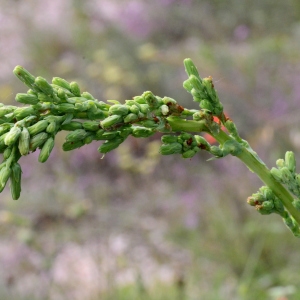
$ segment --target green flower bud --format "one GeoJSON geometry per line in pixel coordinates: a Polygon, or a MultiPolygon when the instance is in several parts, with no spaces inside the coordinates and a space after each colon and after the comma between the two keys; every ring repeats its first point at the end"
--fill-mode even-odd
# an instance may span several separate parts
{"type": "Polygon", "coordinates": [[[54,141],[53,137],[49,137],[45,143],[44,144],[40,152],[38,160],[40,161],[38,162],[44,163],[49,157],[52,150],[54,146],[54,141]]]}
{"type": "Polygon", "coordinates": [[[112,105],[109,109],[109,114],[112,115],[119,115],[123,116],[128,114],[129,110],[129,108],[125,105],[124,105],[114,104],[116,105],[112,105]]]}
{"type": "Polygon", "coordinates": [[[273,210],[274,206],[274,205],[273,201],[264,201],[262,204],[262,208],[268,210],[273,210]]]}
{"type": "Polygon", "coordinates": [[[52,80],[52,84],[53,84],[68,90],[71,91],[70,83],[63,79],[58,77],[54,77],[52,80]]]}
{"type": "Polygon", "coordinates": [[[110,140],[114,139],[119,136],[119,132],[117,131],[105,131],[102,129],[101,129],[96,132],[96,134],[95,139],[98,140],[110,140]]]}
{"type": "Polygon", "coordinates": [[[13,126],[15,124],[11,123],[4,123],[0,125],[0,136],[1,136],[5,133],[9,131],[13,126]]]}
{"type": "Polygon", "coordinates": [[[287,151],[285,155],[285,164],[287,168],[288,168],[291,173],[295,173],[296,167],[296,162],[294,154],[292,151],[287,151]]]}
{"type": "Polygon", "coordinates": [[[59,127],[63,130],[69,131],[73,131],[78,129],[82,129],[83,127],[81,122],[75,121],[71,121],[70,123],[64,124],[59,127]]]}
{"type": "Polygon", "coordinates": [[[146,102],[149,106],[149,107],[153,108],[157,108],[159,106],[159,102],[157,98],[152,92],[148,91],[147,91],[145,92],[144,92],[142,96],[143,96],[146,101],[146,102]]]}
{"type": "MultiPolygon", "coordinates": [[[[140,111],[139,107],[137,105],[133,105],[129,107],[130,112],[137,115],[140,111]]],[[[146,106],[148,106],[147,104],[146,106]]]]}
{"type": "Polygon", "coordinates": [[[288,183],[290,181],[292,182],[293,181],[293,177],[291,173],[287,167],[284,167],[280,169],[283,183],[288,183]]]}
{"type": "Polygon", "coordinates": [[[60,112],[65,113],[71,113],[75,111],[75,106],[73,104],[69,103],[61,103],[56,105],[56,109],[60,112]]]}
{"type": "Polygon", "coordinates": [[[209,150],[211,146],[204,137],[197,135],[194,136],[194,137],[197,143],[197,146],[201,148],[201,149],[205,148],[205,149],[209,150]]]}
{"type": "Polygon", "coordinates": [[[46,130],[46,132],[51,134],[56,132],[57,128],[57,125],[55,121],[51,121],[47,127],[46,130]]]}
{"type": "Polygon", "coordinates": [[[106,115],[105,114],[102,110],[98,109],[95,112],[91,111],[87,111],[87,118],[91,120],[101,120],[105,119],[106,115]]]}
{"type": "Polygon", "coordinates": [[[70,132],[66,137],[66,141],[69,142],[75,142],[81,140],[82,140],[89,134],[83,129],[77,129],[77,130],[70,132]]]}
{"type": "Polygon", "coordinates": [[[119,146],[124,140],[123,138],[115,138],[117,139],[110,140],[103,143],[98,149],[99,152],[105,154],[111,151],[119,146]]]}
{"type": "Polygon", "coordinates": [[[62,146],[63,150],[65,151],[69,151],[73,150],[77,148],[79,148],[84,145],[84,141],[82,140],[74,142],[65,142],[62,146]]]}
{"type": "Polygon", "coordinates": [[[163,135],[161,138],[161,140],[163,144],[176,143],[177,141],[177,136],[173,135],[163,135]]]}
{"type": "Polygon", "coordinates": [[[137,138],[145,138],[150,136],[154,134],[156,132],[152,129],[143,127],[135,126],[137,127],[134,127],[131,134],[133,134],[131,135],[137,138]]]}
{"type": "Polygon", "coordinates": [[[280,170],[276,168],[273,167],[270,172],[271,172],[272,175],[276,181],[281,182],[282,182],[282,175],[280,170]]]}
{"type": "Polygon", "coordinates": [[[124,123],[130,123],[135,121],[138,120],[138,115],[137,115],[133,113],[129,113],[124,119],[124,123]]]}
{"type": "Polygon", "coordinates": [[[4,134],[0,136],[0,153],[3,153],[7,147],[7,146],[4,141],[6,136],[8,133],[4,133],[4,134]]]}
{"type": "Polygon", "coordinates": [[[10,168],[6,166],[2,168],[1,167],[0,174],[0,192],[2,192],[10,176],[11,172],[11,168],[10,168]]]}
{"type": "Polygon", "coordinates": [[[103,128],[107,128],[112,126],[123,121],[123,117],[119,115],[114,115],[107,117],[107,118],[100,122],[100,123],[102,127],[103,128]]]}
{"type": "Polygon", "coordinates": [[[277,167],[280,169],[283,167],[285,167],[285,163],[283,159],[278,159],[276,162],[277,167]]]}
{"type": "Polygon", "coordinates": [[[35,78],[35,83],[38,88],[44,93],[47,95],[52,95],[53,93],[53,89],[51,85],[49,84],[45,78],[39,76],[35,78]]]}
{"type": "Polygon", "coordinates": [[[144,120],[146,121],[142,121],[138,123],[144,126],[144,127],[151,128],[157,128],[159,124],[156,122],[152,120],[144,120]]]}
{"type": "Polygon", "coordinates": [[[23,127],[21,134],[20,133],[18,148],[20,152],[21,155],[27,155],[29,152],[30,139],[30,135],[28,129],[25,127],[23,127]]]}
{"type": "Polygon", "coordinates": [[[225,156],[223,154],[223,150],[221,149],[217,146],[211,146],[209,152],[216,157],[221,157],[225,156]]]}
{"type": "Polygon", "coordinates": [[[23,93],[20,93],[16,94],[15,100],[20,103],[27,104],[31,104],[33,105],[38,103],[39,101],[38,97],[35,95],[23,93]]]}
{"type": "Polygon", "coordinates": [[[89,100],[95,100],[95,99],[91,94],[87,92],[83,92],[81,95],[81,97],[83,97],[89,100]]]}
{"type": "Polygon", "coordinates": [[[35,77],[31,74],[24,68],[21,66],[16,66],[13,72],[25,85],[34,90],[36,90],[35,81],[35,77]]]}
{"type": "Polygon", "coordinates": [[[194,75],[190,75],[189,77],[189,81],[190,83],[193,87],[195,89],[200,93],[204,93],[205,90],[203,86],[202,85],[202,80],[198,77],[194,75]]]}
{"type": "Polygon", "coordinates": [[[70,85],[70,91],[76,96],[80,97],[81,95],[80,88],[77,82],[71,82],[70,85]]]}
{"type": "Polygon", "coordinates": [[[134,99],[133,100],[138,103],[141,104],[146,104],[147,103],[144,97],[142,96],[136,96],[132,98],[134,99]]]}
{"type": "Polygon", "coordinates": [[[87,121],[82,123],[84,129],[91,131],[98,131],[100,127],[100,123],[96,121],[87,121]]]}
{"type": "Polygon", "coordinates": [[[89,134],[88,136],[83,139],[84,144],[90,144],[95,138],[95,134],[89,134]]]}
{"type": "Polygon", "coordinates": [[[2,117],[12,112],[16,109],[18,108],[14,106],[6,106],[4,107],[0,107],[0,117],[2,117]]]}
{"type": "Polygon", "coordinates": [[[200,77],[196,67],[193,62],[190,58],[186,58],[185,60],[184,58],[184,62],[185,70],[188,76],[194,75],[198,78],[200,79],[200,77]]]}
{"type": "Polygon", "coordinates": [[[89,109],[89,105],[87,101],[87,99],[85,102],[77,103],[75,103],[75,109],[78,111],[82,111],[80,112],[87,111],[89,109]]]}
{"type": "Polygon", "coordinates": [[[45,93],[38,93],[38,98],[39,102],[43,103],[47,103],[48,102],[52,103],[54,100],[52,97],[52,96],[44,94],[45,93]]]}
{"type": "Polygon", "coordinates": [[[274,201],[272,202],[274,202],[274,206],[276,210],[279,214],[282,214],[285,210],[285,209],[280,199],[276,197],[274,201]]]}
{"type": "Polygon", "coordinates": [[[34,109],[35,108],[29,107],[20,107],[14,110],[14,115],[17,120],[21,120],[31,115],[35,115],[36,113],[34,109]]]}
{"type": "Polygon", "coordinates": [[[247,203],[252,206],[256,206],[257,204],[257,203],[254,197],[251,196],[247,198],[247,203]]]}
{"type": "Polygon", "coordinates": [[[127,126],[126,125],[124,126],[123,127],[119,129],[119,134],[122,138],[126,139],[132,132],[133,129],[131,125],[127,126]]]}
{"type": "Polygon", "coordinates": [[[57,95],[59,99],[65,102],[68,100],[67,94],[65,92],[63,88],[58,88],[57,91],[57,95]]]}
{"type": "Polygon", "coordinates": [[[12,148],[10,147],[8,147],[4,150],[3,155],[4,160],[8,159],[10,157],[12,150],[12,148]]]}
{"type": "Polygon", "coordinates": [[[14,163],[11,168],[12,170],[10,177],[10,189],[13,200],[18,200],[20,196],[21,190],[21,173],[22,173],[20,165],[18,163],[14,163]]]}
{"type": "Polygon", "coordinates": [[[150,112],[149,105],[147,104],[140,104],[140,112],[144,114],[148,114],[150,112]]]}
{"type": "Polygon", "coordinates": [[[48,138],[49,134],[45,132],[41,132],[34,136],[30,139],[30,150],[33,151],[37,148],[43,145],[48,138]]]}
{"type": "Polygon", "coordinates": [[[176,142],[175,143],[165,144],[161,145],[160,149],[160,153],[163,155],[170,155],[175,154],[182,153],[182,145],[180,143],[176,142]]]}
{"type": "Polygon", "coordinates": [[[207,77],[202,80],[202,84],[210,98],[213,102],[219,102],[219,100],[217,96],[216,91],[215,91],[211,76],[207,77]]]}
{"type": "Polygon", "coordinates": [[[256,205],[256,207],[255,207],[260,214],[264,215],[268,215],[272,213],[273,211],[272,209],[264,208],[263,205],[256,205]]]}
{"type": "Polygon", "coordinates": [[[190,81],[190,79],[188,79],[184,81],[183,84],[184,90],[185,88],[188,92],[192,92],[191,91],[193,87],[193,86],[190,81]]]}
{"type": "Polygon", "coordinates": [[[27,128],[29,132],[30,135],[32,136],[37,134],[38,133],[43,131],[48,127],[49,123],[47,120],[42,120],[40,121],[39,121],[33,125],[27,128]]]}
{"type": "Polygon", "coordinates": [[[188,150],[182,153],[182,157],[185,158],[191,158],[197,153],[193,150],[192,149],[188,150]]]}
{"type": "Polygon", "coordinates": [[[12,127],[6,136],[4,140],[4,142],[7,146],[11,146],[11,145],[15,144],[19,137],[21,133],[21,129],[17,126],[13,126],[15,127],[12,127]]]}

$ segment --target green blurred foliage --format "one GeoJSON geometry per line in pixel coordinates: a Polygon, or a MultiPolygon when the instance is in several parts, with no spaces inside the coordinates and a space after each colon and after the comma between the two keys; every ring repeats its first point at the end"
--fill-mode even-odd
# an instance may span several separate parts
{"type": "MultiPolygon", "coordinates": [[[[0,216],[2,240],[0,244],[1,262],[1,298],[6,299],[229,299],[299,299],[298,242],[282,225],[281,220],[275,216],[260,216],[247,207],[246,198],[259,188],[260,182],[235,157],[206,163],[209,156],[203,155],[184,161],[177,156],[160,158],[157,154],[159,136],[144,140],[132,140],[101,160],[94,143],[72,153],[62,153],[63,133],[57,139],[55,151],[45,165],[37,164],[38,153],[21,159],[24,167],[22,196],[18,202],[13,202],[8,191],[1,193],[0,216]]],[[[49,78],[56,76],[78,81],[82,89],[90,92],[100,100],[113,99],[123,101],[148,90],[158,95],[173,97],[184,106],[197,108],[181,85],[185,77],[182,60],[190,56],[195,62],[202,77],[212,75],[226,112],[236,123],[241,133],[270,167],[288,150],[298,151],[300,144],[299,122],[300,36],[300,5],[298,1],[217,1],[176,0],[134,1],[14,1],[2,0],[0,10],[1,46],[0,102],[13,103],[15,93],[25,91],[23,86],[9,72],[19,63],[34,74],[49,78]]]]}

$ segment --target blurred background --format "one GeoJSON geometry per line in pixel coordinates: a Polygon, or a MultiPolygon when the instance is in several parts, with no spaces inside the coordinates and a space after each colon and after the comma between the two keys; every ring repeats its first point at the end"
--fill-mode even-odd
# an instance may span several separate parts
{"type": "MultiPolygon", "coordinates": [[[[160,135],[145,139],[130,139],[119,148],[102,159],[97,150],[99,144],[94,143],[64,154],[61,148],[65,134],[60,132],[50,158],[44,165],[37,162],[38,152],[21,159],[23,171],[23,188],[20,201],[12,201],[8,187],[0,194],[0,299],[61,299],[148,300],[300,299],[299,241],[285,228],[279,216],[262,216],[246,204],[246,199],[263,184],[239,161],[233,157],[207,162],[208,154],[202,153],[190,160],[183,160],[180,156],[162,157],[158,154],[160,135]]],[[[149,90],[160,96],[170,96],[186,107],[197,108],[191,97],[181,86],[186,77],[182,62],[187,56],[193,59],[202,77],[212,76],[226,112],[235,122],[243,138],[247,139],[269,167],[274,166],[276,159],[283,157],[286,150],[293,150],[300,162],[300,135],[299,126],[300,100],[300,2],[296,0],[277,1],[162,0],[91,0],[87,1],[69,0],[0,0],[0,102],[13,105],[15,94],[28,89],[12,75],[13,68],[20,64],[36,76],[40,75],[50,80],[55,76],[78,82],[83,90],[88,91],[100,100],[113,99],[124,101],[149,90]]]]}

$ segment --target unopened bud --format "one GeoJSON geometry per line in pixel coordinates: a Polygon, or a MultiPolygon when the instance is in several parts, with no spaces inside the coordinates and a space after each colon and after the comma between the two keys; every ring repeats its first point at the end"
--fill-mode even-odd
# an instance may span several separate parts
{"type": "Polygon", "coordinates": [[[49,123],[47,120],[42,120],[40,121],[39,121],[33,125],[29,127],[28,128],[29,134],[32,136],[37,134],[38,133],[43,131],[48,127],[49,123]]]}
{"type": "Polygon", "coordinates": [[[80,88],[77,82],[71,82],[70,85],[70,91],[76,96],[80,97],[81,95],[80,88]]]}
{"type": "Polygon", "coordinates": [[[6,136],[4,140],[4,143],[8,146],[10,146],[14,144],[18,139],[21,133],[21,129],[17,126],[13,126],[15,127],[12,127],[6,136]]]}
{"type": "Polygon", "coordinates": [[[20,165],[17,163],[13,163],[11,169],[12,171],[10,177],[10,189],[13,200],[17,200],[20,196],[21,190],[21,173],[22,173],[20,165]]]}
{"type": "Polygon", "coordinates": [[[281,170],[278,169],[273,167],[270,172],[271,172],[272,175],[276,181],[281,182],[282,182],[282,177],[281,170]]]}
{"type": "Polygon", "coordinates": [[[285,166],[285,163],[283,159],[278,159],[276,162],[277,167],[280,169],[285,166]]]}
{"type": "Polygon", "coordinates": [[[38,157],[39,162],[44,163],[49,157],[52,150],[54,146],[54,141],[53,137],[49,137],[42,147],[41,152],[40,150],[39,159],[38,157]]]}
{"type": "Polygon", "coordinates": [[[81,141],[71,142],[65,142],[62,146],[63,150],[65,151],[69,151],[79,148],[84,145],[84,144],[83,140],[79,140],[81,141]]]}
{"type": "Polygon", "coordinates": [[[31,74],[24,68],[21,66],[16,66],[13,72],[25,85],[34,90],[36,89],[35,84],[35,77],[31,74]]]}
{"type": "Polygon", "coordinates": [[[196,67],[193,62],[190,58],[186,58],[185,60],[184,58],[184,62],[185,70],[188,76],[194,75],[198,78],[200,78],[199,74],[196,67]]]}
{"type": "Polygon", "coordinates": [[[119,115],[114,115],[107,117],[107,118],[100,122],[100,123],[102,127],[103,128],[107,128],[112,126],[123,121],[123,117],[119,115]]]}
{"type": "Polygon", "coordinates": [[[86,137],[88,133],[83,129],[78,129],[76,130],[71,132],[67,135],[65,139],[66,139],[67,142],[75,142],[81,140],[82,140],[86,137]]]}
{"type": "Polygon", "coordinates": [[[113,105],[109,108],[109,114],[112,115],[119,115],[123,116],[128,114],[129,110],[127,106],[126,105],[122,105],[117,104],[113,105]]]}
{"type": "Polygon", "coordinates": [[[36,76],[35,82],[36,86],[44,93],[47,95],[52,95],[53,93],[53,87],[49,84],[45,78],[38,76],[37,78],[36,76]]]}
{"type": "Polygon", "coordinates": [[[155,132],[155,130],[148,128],[136,126],[135,128],[134,126],[131,134],[133,134],[131,135],[137,138],[145,138],[150,136],[154,134],[155,132]]]}
{"type": "Polygon", "coordinates": [[[66,89],[70,91],[71,90],[70,83],[66,81],[66,80],[59,77],[55,77],[52,79],[52,83],[56,85],[66,89]]]}
{"type": "Polygon", "coordinates": [[[31,115],[35,115],[36,113],[34,109],[35,108],[29,107],[17,107],[19,108],[15,109],[13,113],[17,120],[20,120],[31,115]]]}
{"type": "Polygon", "coordinates": [[[38,97],[35,95],[23,93],[20,93],[16,94],[15,100],[20,103],[26,104],[30,104],[33,105],[38,103],[39,101],[38,97]]]}
{"type": "Polygon", "coordinates": [[[170,155],[175,154],[182,153],[182,145],[180,143],[176,142],[174,143],[165,144],[161,145],[160,149],[160,153],[163,155],[170,155]]]}
{"type": "Polygon", "coordinates": [[[70,121],[72,122],[65,124],[63,124],[59,127],[63,130],[70,131],[78,130],[76,129],[82,129],[83,127],[81,122],[75,121],[70,121]]]}
{"type": "Polygon", "coordinates": [[[173,135],[163,135],[161,138],[162,143],[165,144],[176,143],[177,141],[177,136],[173,135]]]}
{"type": "Polygon", "coordinates": [[[48,138],[49,134],[45,132],[41,132],[34,136],[30,139],[30,150],[33,151],[37,148],[43,145],[48,138]]]}
{"type": "Polygon", "coordinates": [[[99,130],[100,126],[100,123],[96,121],[85,121],[87,122],[83,122],[82,125],[84,129],[91,131],[95,131],[99,130]]]}
{"type": "Polygon", "coordinates": [[[115,138],[117,139],[110,140],[103,143],[98,149],[99,152],[105,154],[113,150],[119,146],[124,140],[123,138],[115,138]]]}
{"type": "Polygon", "coordinates": [[[21,134],[20,133],[18,148],[20,152],[21,155],[27,155],[29,152],[30,139],[30,135],[28,129],[25,127],[23,127],[21,134]]]}
{"type": "Polygon", "coordinates": [[[294,154],[292,151],[287,151],[285,155],[285,164],[287,168],[288,168],[291,173],[295,173],[296,167],[296,162],[294,154]]]}

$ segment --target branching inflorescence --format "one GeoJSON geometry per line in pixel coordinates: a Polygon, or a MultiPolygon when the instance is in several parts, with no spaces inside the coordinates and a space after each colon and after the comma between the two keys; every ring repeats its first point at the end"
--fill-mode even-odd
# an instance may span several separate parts
{"type": "Polygon", "coordinates": [[[28,105],[23,107],[9,106],[0,103],[0,153],[3,153],[3,161],[0,165],[0,191],[1,193],[9,180],[12,198],[16,200],[20,197],[21,187],[21,167],[18,162],[21,157],[40,149],[38,161],[46,162],[54,146],[56,133],[63,130],[70,132],[66,137],[63,147],[63,151],[70,151],[95,141],[104,141],[97,150],[104,155],[117,147],[131,135],[136,138],[146,138],[158,132],[163,133],[160,151],[161,155],[181,154],[183,158],[191,158],[197,153],[202,150],[210,152],[214,158],[221,158],[230,154],[237,157],[245,163],[251,171],[255,172],[265,184],[258,192],[249,197],[247,202],[262,214],[278,213],[296,237],[300,235],[299,225],[300,221],[300,175],[295,173],[295,160],[292,152],[288,151],[284,160],[277,160],[278,169],[274,168],[270,171],[251,148],[247,142],[240,137],[233,121],[224,114],[222,105],[217,94],[211,77],[201,78],[198,73],[197,69],[190,59],[185,59],[184,63],[188,78],[183,84],[184,88],[191,94],[194,100],[199,103],[200,110],[187,109],[178,104],[176,100],[169,97],[159,97],[148,91],[130,100],[126,100],[123,104],[115,100],[99,101],[87,92],[81,92],[77,82],[70,82],[58,77],[54,77],[51,84],[41,77],[35,77],[22,67],[18,65],[14,70],[14,74],[30,89],[25,93],[16,94],[16,101],[28,105]],[[218,142],[220,146],[212,145],[203,136],[196,134],[203,132],[210,135],[218,142]],[[287,189],[296,197],[291,196],[287,189]]]}

